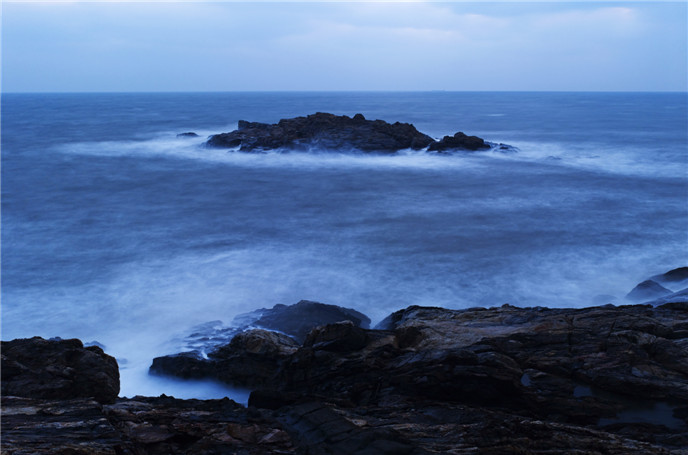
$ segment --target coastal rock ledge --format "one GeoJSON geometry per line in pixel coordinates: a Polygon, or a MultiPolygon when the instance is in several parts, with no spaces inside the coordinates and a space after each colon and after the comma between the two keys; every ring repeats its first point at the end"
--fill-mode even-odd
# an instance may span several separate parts
{"type": "MultiPolygon", "coordinates": [[[[372,330],[346,319],[312,328],[305,337],[292,338],[288,332],[277,333],[264,328],[243,331],[204,358],[196,358],[176,372],[174,362],[156,362],[159,373],[185,376],[191,371],[231,383],[253,384],[248,409],[228,400],[180,400],[169,397],[100,398],[95,387],[84,395],[69,386],[47,396],[31,384],[31,377],[41,382],[75,378],[92,369],[94,363],[75,361],[91,352],[102,358],[99,350],[81,347],[77,339],[67,343],[36,338],[3,343],[2,454],[48,453],[75,454],[390,454],[656,454],[688,454],[688,301],[657,305],[602,306],[576,309],[497,307],[460,310],[413,306],[393,313],[372,330]],[[70,355],[53,355],[31,359],[18,356],[15,346],[23,345],[21,352],[36,352],[34,344],[44,352],[52,344],[70,355]],[[16,373],[29,369],[29,376],[16,373]]],[[[110,362],[106,357],[102,365],[107,375],[110,362]]]]}
{"type": "Polygon", "coordinates": [[[211,136],[205,144],[210,147],[225,148],[238,148],[239,151],[250,152],[273,150],[308,150],[313,148],[323,150],[356,150],[364,152],[392,153],[406,149],[419,150],[426,149],[432,152],[443,153],[456,150],[472,151],[487,150],[497,146],[502,150],[511,150],[509,146],[502,144],[491,144],[476,136],[469,136],[460,132],[437,141],[431,137],[418,131],[412,124],[396,122],[391,124],[382,120],[368,120],[360,113],[351,117],[318,112],[307,116],[281,120],[275,124],[269,124],[239,120],[237,130],[211,136]]]}

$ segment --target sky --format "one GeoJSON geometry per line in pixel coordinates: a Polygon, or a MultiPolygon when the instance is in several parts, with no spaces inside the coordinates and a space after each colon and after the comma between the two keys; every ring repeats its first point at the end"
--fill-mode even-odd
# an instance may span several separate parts
{"type": "Polygon", "coordinates": [[[687,1],[661,2],[528,2],[337,2],[333,1],[279,2],[139,2],[133,1],[39,2],[3,0],[2,5],[2,92],[65,92],[363,90],[536,91],[686,91],[688,87],[688,5],[687,1]]]}

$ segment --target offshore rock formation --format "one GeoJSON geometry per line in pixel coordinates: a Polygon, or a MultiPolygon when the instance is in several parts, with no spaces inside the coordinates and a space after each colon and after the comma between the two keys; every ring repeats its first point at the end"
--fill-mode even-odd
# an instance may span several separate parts
{"type": "MultiPolygon", "coordinates": [[[[420,150],[428,147],[428,151],[442,152],[457,150],[475,151],[491,149],[492,145],[475,136],[468,136],[463,133],[457,133],[453,136],[446,136],[438,142],[429,136],[420,132],[411,124],[398,122],[391,124],[381,120],[368,120],[360,113],[352,117],[323,113],[317,113],[307,116],[281,120],[276,124],[269,124],[239,120],[237,130],[211,136],[206,143],[208,147],[237,148],[241,151],[249,152],[279,149],[294,150],[305,150],[311,148],[330,150],[344,150],[353,149],[365,152],[393,153],[405,149],[420,150]]],[[[500,143],[500,149],[505,150],[511,148],[500,143]]]]}
{"type": "Polygon", "coordinates": [[[633,302],[650,304],[656,306],[668,303],[677,302],[683,302],[688,300],[688,267],[680,267],[671,270],[665,273],[653,276],[640,283],[626,295],[626,299],[633,302]]]}
{"type": "MultiPolygon", "coordinates": [[[[3,396],[3,451],[10,453],[107,453],[128,454],[189,453],[416,454],[443,453],[468,454],[547,453],[626,454],[688,454],[688,301],[660,305],[605,306],[576,309],[520,308],[509,306],[455,310],[415,306],[393,313],[372,330],[346,320],[314,327],[300,343],[284,334],[261,329],[247,330],[213,352],[211,375],[220,371],[224,381],[254,386],[247,409],[227,400],[177,400],[169,397],[121,399],[104,405],[88,398],[37,398],[10,384],[8,389],[25,398],[3,396]]],[[[3,364],[17,360],[9,356],[3,358],[3,364]]]]}

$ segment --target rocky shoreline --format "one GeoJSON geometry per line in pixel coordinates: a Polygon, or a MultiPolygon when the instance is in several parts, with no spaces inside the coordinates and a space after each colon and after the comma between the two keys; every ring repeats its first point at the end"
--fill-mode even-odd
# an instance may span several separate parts
{"type": "MultiPolygon", "coordinates": [[[[416,150],[425,150],[435,153],[448,153],[458,151],[483,151],[493,149],[504,151],[515,151],[513,147],[503,144],[494,144],[476,136],[470,136],[458,131],[452,136],[446,136],[438,140],[418,131],[412,124],[396,122],[392,124],[382,120],[368,120],[360,113],[350,117],[318,112],[307,116],[284,119],[275,124],[270,124],[240,120],[237,130],[210,136],[204,144],[209,147],[235,149],[242,152],[262,152],[272,150],[325,150],[371,152],[388,154],[407,149],[416,150]]],[[[196,133],[188,132],[177,135],[181,137],[193,137],[196,133]]]]}
{"type": "MultiPolygon", "coordinates": [[[[52,453],[69,454],[359,454],[542,454],[553,453],[618,454],[688,454],[688,301],[675,292],[668,303],[599,306],[577,309],[499,307],[458,310],[414,306],[395,312],[371,330],[367,316],[350,309],[306,301],[259,310],[241,317],[234,332],[215,329],[216,339],[207,338],[205,348],[155,359],[150,371],[174,376],[211,378],[252,388],[248,408],[229,400],[182,400],[167,396],[120,398],[117,362],[96,346],[86,347],[78,340],[19,339],[2,343],[2,454],[52,453]]],[[[654,278],[655,283],[685,282],[686,267],[654,278]]]]}

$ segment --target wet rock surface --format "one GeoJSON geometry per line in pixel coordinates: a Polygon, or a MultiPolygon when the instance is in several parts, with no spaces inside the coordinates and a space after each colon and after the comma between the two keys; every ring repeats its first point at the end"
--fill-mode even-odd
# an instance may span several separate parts
{"type": "Polygon", "coordinates": [[[49,453],[191,453],[414,454],[445,453],[465,454],[546,453],[623,454],[688,454],[688,301],[654,307],[650,305],[612,306],[566,309],[500,307],[459,310],[415,306],[393,313],[373,330],[342,321],[317,326],[300,342],[284,334],[258,329],[246,331],[215,351],[215,358],[228,363],[225,381],[253,386],[248,409],[228,400],[177,400],[170,397],[119,399],[107,405],[85,398],[57,400],[3,397],[3,450],[9,453],[44,453],[47,446],[62,448],[49,453]]]}
{"type": "Polygon", "coordinates": [[[48,340],[38,337],[27,339],[18,339],[1,343],[2,361],[2,396],[10,395],[34,398],[92,398],[100,402],[113,402],[117,397],[120,388],[118,364],[114,358],[104,353],[100,347],[94,346],[84,347],[81,341],[76,339],[64,340],[48,340]]]}
{"type": "Polygon", "coordinates": [[[405,149],[419,150],[429,147],[428,151],[446,152],[452,150],[467,150],[472,151],[489,149],[493,147],[480,138],[459,133],[452,136],[446,136],[438,142],[429,136],[420,132],[412,124],[396,122],[391,124],[382,120],[367,120],[361,113],[351,117],[319,112],[308,116],[281,120],[275,124],[269,124],[239,120],[237,130],[211,136],[205,144],[210,147],[235,148],[244,152],[252,152],[278,149],[291,150],[305,150],[312,148],[327,150],[344,150],[353,149],[365,152],[393,153],[405,149]]]}
{"type": "MultiPolygon", "coordinates": [[[[451,451],[458,453],[553,453],[576,450],[582,453],[688,453],[688,429],[688,302],[663,306],[639,305],[615,307],[611,305],[578,309],[518,308],[506,305],[500,308],[459,310],[414,306],[392,314],[372,330],[338,322],[313,329],[298,348],[273,361],[275,374],[266,380],[258,370],[255,376],[261,379],[248,404],[272,412],[302,447],[330,447],[321,453],[354,453],[373,441],[395,441],[399,446],[380,442],[372,453],[428,453],[451,451]],[[491,434],[475,435],[477,429],[491,434]]],[[[227,346],[237,364],[251,365],[251,355],[227,346]]]]}
{"type": "Polygon", "coordinates": [[[367,316],[353,309],[306,300],[302,300],[292,305],[278,304],[271,308],[262,308],[248,313],[237,315],[229,325],[225,325],[221,320],[211,321],[194,327],[188,335],[184,336],[183,344],[191,356],[202,357],[202,354],[207,354],[221,346],[229,343],[239,333],[255,328],[281,332],[293,338],[300,343],[304,341],[308,333],[314,328],[321,325],[348,320],[353,322],[357,326],[368,328],[371,321],[367,316]]]}

